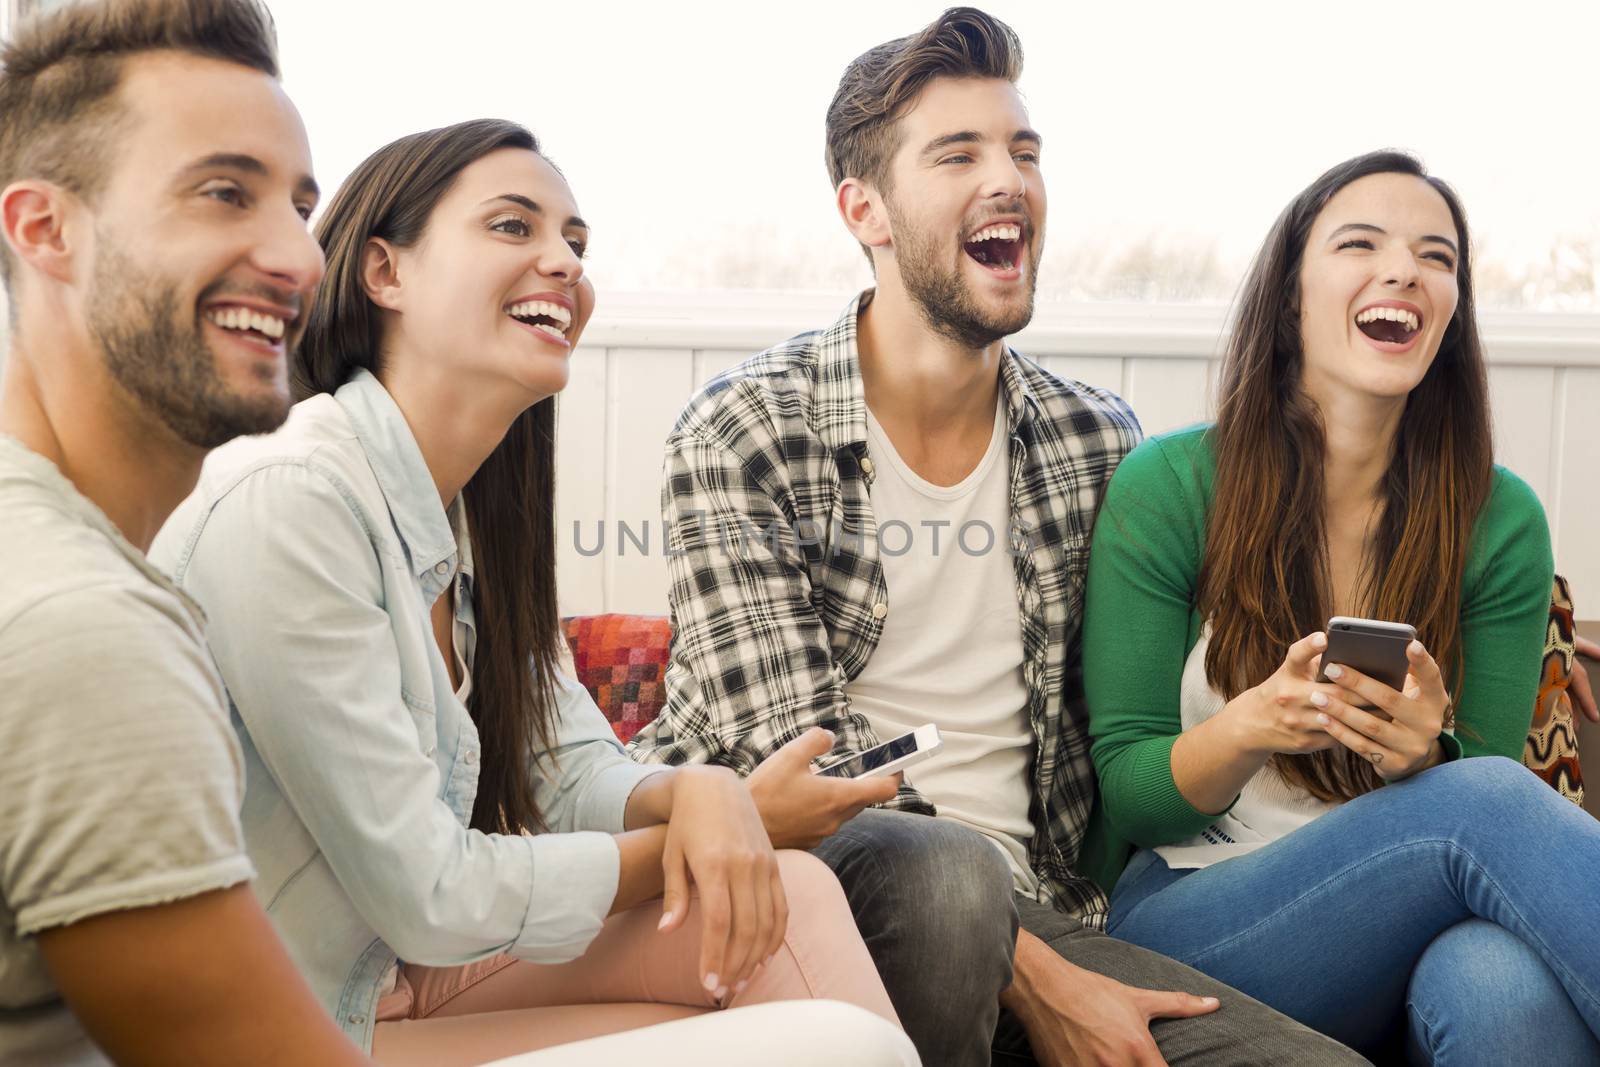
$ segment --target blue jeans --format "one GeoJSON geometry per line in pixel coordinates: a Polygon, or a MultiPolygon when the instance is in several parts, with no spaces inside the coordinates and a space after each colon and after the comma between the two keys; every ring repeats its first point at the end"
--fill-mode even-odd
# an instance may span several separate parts
{"type": "Polygon", "coordinates": [[[1355,799],[1258,851],[1198,870],[1172,870],[1151,850],[1138,852],[1114,891],[1108,932],[1187,964],[1360,1051],[1382,1050],[1402,1028],[1413,1061],[1439,1064],[1600,1063],[1600,845],[1600,824],[1510,759],[1477,757],[1445,765],[1355,799]]]}

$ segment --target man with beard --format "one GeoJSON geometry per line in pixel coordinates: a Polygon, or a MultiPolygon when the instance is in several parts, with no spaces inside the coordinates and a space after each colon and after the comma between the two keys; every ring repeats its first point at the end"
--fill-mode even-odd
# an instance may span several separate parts
{"type": "Polygon", "coordinates": [[[1004,343],[1029,322],[1047,215],[1040,142],[1016,88],[1022,50],[1012,30],[983,12],[957,7],[917,34],[873,48],[849,66],[827,116],[827,159],[841,216],[872,262],[877,281],[828,329],[789,340],[714,381],[693,399],[668,439],[664,501],[669,534],[673,639],[666,710],[633,744],[641,760],[719,762],[744,772],[809,730],[810,756],[853,754],[932,721],[943,731],[943,750],[914,768],[887,809],[855,813],[845,784],[826,777],[765,804],[775,843],[809,845],[837,872],[902,1021],[928,1065],[1004,1062],[1131,1064],[1357,1063],[1360,1057],[1193,970],[1096,932],[1108,906],[1085,846],[1095,792],[1081,688],[1079,619],[1090,529],[1106,480],[1141,435],[1130,409],[1110,392],[1054,377],[1004,343]],[[827,840],[805,839],[819,812],[833,815],[827,840]]]}
{"type": "Polygon", "coordinates": [[[21,28],[4,50],[0,87],[0,265],[10,299],[11,350],[0,380],[0,548],[9,570],[0,595],[0,1064],[356,1064],[368,1062],[342,1035],[305,986],[252,893],[238,810],[243,792],[241,758],[193,604],[145,560],[144,553],[168,513],[194,486],[207,450],[235,436],[279,426],[289,407],[286,360],[324,265],[305,223],[317,199],[304,126],[279,84],[272,18],[253,0],[120,0],[68,8],[21,28]]]}

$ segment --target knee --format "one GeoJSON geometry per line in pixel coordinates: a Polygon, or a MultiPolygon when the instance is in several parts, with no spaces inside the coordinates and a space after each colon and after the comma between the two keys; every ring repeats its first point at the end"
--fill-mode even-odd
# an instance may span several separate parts
{"type": "Polygon", "coordinates": [[[855,922],[838,878],[824,862],[807,852],[786,849],[776,852],[780,878],[789,907],[791,926],[798,922],[827,927],[846,927],[854,934],[855,922]]]}
{"type": "MultiPolygon", "coordinates": [[[[1406,1001],[1412,1047],[1425,1050],[1430,1060],[1452,1062],[1452,1054],[1472,1049],[1493,1061],[1497,1053],[1524,1048],[1540,1033],[1560,1035],[1559,1008],[1571,1005],[1558,979],[1532,948],[1505,929],[1484,919],[1471,919],[1445,930],[1428,946],[1414,968],[1408,985],[1406,1001]]],[[[1580,1018],[1569,1028],[1581,1033],[1585,1029],[1580,1018]]]]}
{"type": "MultiPolygon", "coordinates": [[[[1488,810],[1514,815],[1534,810],[1536,805],[1558,795],[1517,761],[1502,756],[1485,756],[1461,759],[1435,769],[1430,776],[1442,792],[1445,810],[1482,812],[1488,810]]],[[[1422,780],[1427,781],[1430,775],[1423,775],[1422,780]]]]}
{"type": "Polygon", "coordinates": [[[977,832],[949,821],[930,819],[915,840],[901,842],[901,848],[915,848],[915,854],[892,857],[896,868],[902,872],[903,905],[944,937],[987,943],[999,937],[1009,952],[1014,941],[1017,918],[1011,870],[996,845],[977,832]]]}

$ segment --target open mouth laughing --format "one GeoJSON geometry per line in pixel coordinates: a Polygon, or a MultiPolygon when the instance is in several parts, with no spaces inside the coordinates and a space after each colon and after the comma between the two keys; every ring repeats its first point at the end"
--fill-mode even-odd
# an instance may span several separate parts
{"type": "Polygon", "coordinates": [[[1423,323],[1423,317],[1420,310],[1409,304],[1385,303],[1366,307],[1355,315],[1355,326],[1368,338],[1380,345],[1398,350],[1410,345],[1419,334],[1423,323]]]}
{"type": "Polygon", "coordinates": [[[1024,247],[1023,227],[1018,223],[1001,222],[985,226],[963,242],[963,249],[968,256],[992,272],[1007,273],[1018,267],[1021,261],[1024,247]]]}
{"type": "Polygon", "coordinates": [[[570,344],[567,335],[571,327],[573,317],[570,307],[550,300],[532,299],[509,304],[505,309],[505,313],[519,323],[564,345],[570,344]]]}
{"type": "Polygon", "coordinates": [[[210,306],[204,312],[205,319],[223,330],[238,334],[243,339],[269,349],[276,349],[281,346],[294,319],[283,315],[237,304],[225,303],[210,306]]]}

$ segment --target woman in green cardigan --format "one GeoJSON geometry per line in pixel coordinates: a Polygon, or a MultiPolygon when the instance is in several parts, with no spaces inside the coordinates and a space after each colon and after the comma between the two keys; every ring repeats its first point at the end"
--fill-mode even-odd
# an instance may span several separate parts
{"type": "Polygon", "coordinates": [[[1113,858],[1137,846],[1113,893],[1109,932],[1190,964],[1370,1055],[1404,1041],[1415,1063],[1600,1062],[1600,825],[1515,763],[1534,707],[1553,564],[1544,513],[1529,487],[1493,462],[1486,376],[1473,305],[1467,225],[1455,194],[1408,155],[1383,151],[1341,163],[1297,196],[1279,217],[1246,282],[1224,361],[1217,423],[1147,440],[1116,471],[1095,531],[1087,591],[1085,669],[1104,824],[1113,858]],[[1325,621],[1334,614],[1396,620],[1416,626],[1403,692],[1331,663],[1319,683],[1325,621]]]}

